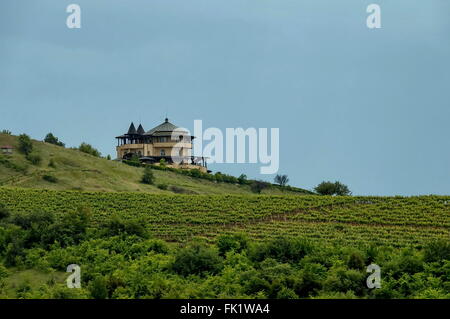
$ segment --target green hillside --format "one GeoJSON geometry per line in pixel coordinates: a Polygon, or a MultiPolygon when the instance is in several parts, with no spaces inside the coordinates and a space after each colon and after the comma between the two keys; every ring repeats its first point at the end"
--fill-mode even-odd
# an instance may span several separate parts
{"type": "MultiPolygon", "coordinates": [[[[172,193],[169,186],[176,186],[184,192],[192,194],[247,194],[251,193],[249,185],[238,185],[223,183],[217,183],[201,179],[194,178],[173,172],[154,170],[155,180],[155,185],[146,185],[139,182],[143,174],[143,169],[129,166],[119,162],[96,157],[73,149],[69,149],[51,144],[33,140],[33,150],[42,157],[40,165],[33,165],[17,150],[18,138],[12,135],[0,134],[0,145],[10,145],[16,148],[12,155],[0,155],[0,186],[13,186],[25,188],[37,188],[41,189],[118,192],[172,193]],[[47,174],[57,178],[57,183],[52,183],[42,178],[47,174]],[[164,183],[168,186],[168,190],[161,190],[156,186],[164,183]],[[54,167],[48,166],[52,159],[54,167]]],[[[300,194],[297,192],[290,192],[286,190],[280,190],[277,186],[263,190],[263,194],[300,194]]]]}
{"type": "Polygon", "coordinates": [[[192,195],[119,192],[56,191],[52,190],[0,187],[0,298],[384,298],[449,298],[450,234],[449,196],[391,197],[352,197],[272,195],[192,195]],[[70,289],[65,286],[66,266],[74,263],[82,267],[82,289],[70,289]],[[379,265],[383,272],[381,289],[369,289],[366,285],[366,266],[372,263],[379,265]]]}
{"type": "MultiPolygon", "coordinates": [[[[154,169],[155,186],[139,183],[144,169],[88,155],[77,151],[33,140],[33,149],[43,160],[35,166],[21,153],[0,156],[0,298],[126,298],[439,298],[449,298],[450,234],[450,196],[388,197],[329,196],[309,195],[273,186],[263,191],[263,195],[254,195],[248,185],[218,183],[173,172],[154,169]],[[369,289],[366,284],[367,266],[373,262],[382,268],[382,285],[380,289],[369,289]],[[78,264],[82,268],[81,289],[66,288],[67,265],[78,264]],[[174,194],[169,186],[176,186],[186,194],[174,194]],[[169,191],[158,188],[159,184],[167,184],[169,191]],[[47,175],[56,178],[53,182],[43,179],[47,175]]],[[[0,134],[0,145],[18,146],[18,137],[0,134]]]]}
{"type": "Polygon", "coordinates": [[[144,226],[153,235],[165,240],[185,242],[195,236],[211,240],[222,234],[233,234],[243,232],[255,240],[267,241],[279,236],[292,237],[301,237],[321,243],[355,246],[369,244],[400,247],[414,246],[421,247],[430,241],[450,238],[450,196],[392,197],[339,197],[311,195],[300,196],[284,195],[199,195],[195,196],[167,194],[84,192],[16,189],[2,187],[0,191],[0,202],[13,213],[45,212],[62,218],[80,207],[85,207],[91,209],[93,226],[103,225],[105,221],[114,216],[119,216],[129,221],[135,221],[144,226]]]}

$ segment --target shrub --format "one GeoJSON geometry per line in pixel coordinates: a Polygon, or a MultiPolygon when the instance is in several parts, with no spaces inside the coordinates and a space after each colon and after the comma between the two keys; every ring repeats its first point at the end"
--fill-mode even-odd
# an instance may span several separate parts
{"type": "Polygon", "coordinates": [[[141,182],[145,184],[154,184],[154,176],[151,168],[149,167],[145,167],[143,176],[142,177],[141,182]]]}
{"type": "Polygon", "coordinates": [[[349,188],[345,185],[337,181],[333,183],[329,181],[325,182],[325,181],[316,186],[314,190],[319,194],[322,195],[336,195],[340,196],[351,195],[349,188]]]}
{"type": "Polygon", "coordinates": [[[157,187],[162,190],[167,190],[168,189],[168,185],[166,184],[158,184],[157,187]]]}
{"type": "Polygon", "coordinates": [[[100,157],[101,155],[101,153],[96,149],[89,144],[83,142],[78,148],[79,151],[92,155],[96,157],[100,157]]]}
{"type": "Polygon", "coordinates": [[[40,155],[35,153],[31,153],[27,155],[26,154],[26,159],[31,163],[34,165],[39,165],[41,163],[42,159],[40,155]]]}
{"type": "Polygon", "coordinates": [[[106,299],[108,296],[107,282],[106,282],[105,278],[101,276],[97,276],[96,278],[89,283],[89,285],[88,289],[93,299],[106,299]]]}
{"type": "Polygon", "coordinates": [[[365,265],[365,261],[362,255],[358,252],[352,252],[349,257],[348,259],[347,266],[351,269],[361,270],[364,269],[365,265]]]}
{"type": "Polygon", "coordinates": [[[307,297],[316,293],[322,288],[324,281],[326,277],[326,269],[323,265],[315,263],[307,263],[304,267],[300,272],[300,282],[296,284],[294,291],[300,297],[307,297]]]}
{"type": "Polygon", "coordinates": [[[142,238],[147,238],[148,234],[146,229],[142,221],[137,220],[133,219],[125,219],[117,215],[112,215],[102,226],[102,235],[110,237],[119,235],[124,234],[131,235],[135,235],[142,238]]]}
{"type": "Polygon", "coordinates": [[[51,175],[44,175],[42,178],[46,181],[52,183],[57,183],[58,181],[59,180],[55,177],[51,175]]]}
{"type": "Polygon", "coordinates": [[[60,140],[51,133],[48,133],[44,139],[44,142],[52,144],[63,147],[65,147],[65,144],[60,141],[58,141],[60,140]]]}
{"type": "Polygon", "coordinates": [[[0,220],[8,218],[10,215],[10,213],[8,209],[1,203],[0,204],[0,220]]]}
{"type": "Polygon", "coordinates": [[[274,177],[274,181],[277,185],[278,184],[283,187],[286,186],[286,185],[289,180],[288,176],[286,175],[276,175],[275,179],[274,177]]]}
{"type": "Polygon", "coordinates": [[[219,250],[220,255],[223,256],[229,251],[233,250],[237,252],[241,252],[243,250],[247,249],[248,244],[248,240],[246,236],[242,234],[237,234],[233,235],[220,235],[217,241],[217,246],[219,250]]]}
{"type": "MultiPolygon", "coordinates": [[[[126,164],[130,166],[136,167],[140,167],[144,166],[143,164],[138,161],[139,162],[135,162],[130,160],[122,160],[122,163],[126,164]]],[[[155,168],[153,167],[152,167],[153,169],[155,168]]]]}
{"type": "Polygon", "coordinates": [[[445,260],[450,261],[450,242],[442,240],[438,241],[434,241],[428,244],[424,249],[424,260],[427,262],[434,262],[443,261],[445,260]]]}
{"type": "Polygon", "coordinates": [[[251,190],[252,192],[260,194],[264,189],[269,187],[269,184],[265,182],[261,181],[253,181],[253,183],[251,185],[251,190]]]}
{"type": "Polygon", "coordinates": [[[242,185],[245,184],[247,184],[248,180],[247,181],[247,176],[248,175],[242,174],[238,177],[238,183],[242,185]]]}
{"type": "Polygon", "coordinates": [[[139,155],[135,153],[133,153],[129,161],[133,163],[139,163],[139,164],[141,163],[139,159],[139,155]]]}
{"type": "Polygon", "coordinates": [[[365,283],[367,275],[363,272],[352,269],[348,270],[343,267],[338,267],[330,271],[324,285],[325,290],[332,292],[340,292],[344,293],[352,291],[358,296],[362,296],[367,288],[365,283]]]}
{"type": "Polygon", "coordinates": [[[176,255],[175,260],[171,268],[176,272],[184,276],[195,274],[203,275],[207,273],[214,274],[218,273],[222,266],[222,259],[219,255],[217,251],[213,249],[198,243],[195,243],[190,246],[183,249],[180,249],[176,255]]]}
{"type": "Polygon", "coordinates": [[[170,190],[175,193],[179,194],[183,194],[192,193],[192,192],[181,187],[177,186],[170,186],[170,190]]]}
{"type": "Polygon", "coordinates": [[[259,262],[267,258],[272,258],[278,261],[283,262],[297,262],[305,256],[312,251],[312,247],[310,243],[302,239],[298,238],[294,239],[290,239],[282,237],[280,237],[265,243],[261,244],[255,247],[251,254],[252,259],[259,262]]]}
{"type": "Polygon", "coordinates": [[[48,166],[52,168],[56,168],[56,165],[53,158],[52,157],[49,161],[49,162],[48,166]]]}
{"type": "Polygon", "coordinates": [[[21,134],[18,139],[19,141],[19,151],[26,155],[30,154],[31,153],[33,149],[33,145],[31,139],[28,135],[24,134],[21,134]]]}

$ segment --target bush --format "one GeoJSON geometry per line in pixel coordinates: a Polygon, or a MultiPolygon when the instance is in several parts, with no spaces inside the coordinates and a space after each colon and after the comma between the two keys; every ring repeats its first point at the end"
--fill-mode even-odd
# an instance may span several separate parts
{"type": "Polygon", "coordinates": [[[26,155],[30,154],[31,153],[33,149],[33,145],[31,139],[28,135],[24,134],[21,134],[18,139],[19,141],[19,151],[26,155]]]}
{"type": "Polygon", "coordinates": [[[158,184],[157,187],[162,190],[167,190],[168,189],[168,185],[166,184],[158,184]]]}
{"type": "Polygon", "coordinates": [[[335,195],[342,196],[351,195],[349,188],[345,185],[337,181],[333,183],[329,181],[325,182],[325,181],[316,186],[314,190],[319,194],[322,195],[335,195]]]}
{"type": "Polygon", "coordinates": [[[118,215],[114,215],[108,219],[102,226],[102,235],[107,237],[116,236],[124,234],[129,235],[135,235],[142,238],[147,238],[148,234],[143,222],[142,221],[133,219],[125,219],[118,215]]]}
{"type": "Polygon", "coordinates": [[[78,150],[85,153],[92,155],[96,157],[100,157],[101,155],[101,153],[96,149],[89,144],[83,142],[79,147],[78,150]]]}
{"type": "Polygon", "coordinates": [[[26,154],[26,159],[31,163],[34,165],[39,165],[41,163],[42,159],[40,155],[35,153],[31,153],[27,155],[26,154]]]}
{"type": "Polygon", "coordinates": [[[52,168],[56,168],[56,165],[53,158],[49,160],[49,162],[48,166],[52,168]]]}
{"type": "Polygon", "coordinates": [[[51,175],[45,175],[42,177],[43,179],[44,180],[51,183],[57,183],[58,181],[59,180],[55,177],[51,175]]]}
{"type": "Polygon", "coordinates": [[[10,215],[10,213],[8,209],[1,203],[0,204],[0,220],[8,218],[10,215]]]}
{"type": "Polygon", "coordinates": [[[427,262],[436,262],[443,261],[445,260],[450,261],[450,242],[448,241],[440,240],[442,241],[435,241],[428,244],[424,249],[424,260],[427,262]]]}
{"type": "Polygon", "coordinates": [[[96,278],[89,283],[89,285],[88,289],[93,299],[106,299],[108,296],[107,282],[106,281],[102,276],[97,276],[96,278]]]}
{"type": "Polygon", "coordinates": [[[145,184],[154,184],[154,176],[151,168],[150,167],[146,167],[144,170],[144,173],[142,177],[141,182],[145,184]]]}
{"type": "Polygon", "coordinates": [[[180,194],[195,194],[195,192],[191,191],[181,187],[177,186],[170,186],[170,190],[175,193],[180,194]]]}
{"type": "Polygon", "coordinates": [[[362,255],[358,252],[352,252],[349,257],[348,260],[347,264],[348,268],[353,269],[360,270],[364,269],[365,265],[365,261],[362,255]]]}
{"type": "Polygon", "coordinates": [[[253,183],[251,185],[251,190],[252,192],[260,194],[264,189],[269,187],[269,184],[265,182],[261,181],[253,181],[253,183]]]}
{"type": "MultiPolygon", "coordinates": [[[[122,160],[122,163],[126,164],[130,166],[137,167],[142,167],[145,165],[143,164],[142,163],[138,161],[139,162],[135,162],[130,160],[122,160]]],[[[153,166],[152,168],[154,168],[153,166]]]]}
{"type": "Polygon", "coordinates": [[[277,185],[278,184],[283,187],[288,183],[289,179],[287,175],[276,175],[275,179],[274,177],[274,181],[277,185]]]}
{"type": "Polygon", "coordinates": [[[241,174],[238,178],[238,183],[241,184],[241,185],[249,183],[248,182],[247,175],[243,174],[241,174]]]}
{"type": "Polygon", "coordinates": [[[171,268],[176,272],[184,276],[193,275],[191,274],[205,275],[206,273],[215,274],[219,272],[222,266],[222,259],[219,255],[217,251],[213,249],[198,243],[195,243],[190,246],[183,249],[180,249],[176,255],[175,260],[171,268]]]}
{"type": "Polygon", "coordinates": [[[52,144],[63,147],[65,147],[65,144],[58,140],[59,139],[52,134],[53,133],[48,133],[44,139],[44,142],[52,144]]]}
{"type": "Polygon", "coordinates": [[[266,243],[256,246],[252,252],[251,257],[254,261],[260,262],[268,258],[272,258],[278,261],[283,262],[298,262],[305,256],[312,251],[312,247],[310,243],[300,238],[295,239],[291,239],[280,237],[266,243]]]}
{"type": "Polygon", "coordinates": [[[248,240],[246,236],[242,234],[238,234],[234,235],[220,235],[217,241],[217,246],[219,250],[219,252],[221,256],[225,256],[226,252],[231,251],[240,252],[243,250],[247,249],[248,245],[248,240]]]}

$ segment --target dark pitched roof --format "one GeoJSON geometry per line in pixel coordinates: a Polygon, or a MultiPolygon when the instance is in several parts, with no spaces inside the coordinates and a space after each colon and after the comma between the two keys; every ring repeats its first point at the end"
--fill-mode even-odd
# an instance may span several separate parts
{"type": "Polygon", "coordinates": [[[141,124],[139,124],[139,126],[137,130],[137,134],[143,135],[144,133],[145,135],[145,131],[141,124]]]}
{"type": "Polygon", "coordinates": [[[131,135],[132,134],[137,134],[133,121],[130,126],[127,134],[131,135]]]}
{"type": "Polygon", "coordinates": [[[173,124],[169,122],[167,118],[166,117],[165,122],[164,122],[145,133],[145,135],[150,135],[159,136],[166,135],[170,136],[170,133],[179,128],[173,124]]]}
{"type": "Polygon", "coordinates": [[[1,147],[0,145],[0,149],[14,149],[14,147],[9,145],[2,145],[1,147]]]}

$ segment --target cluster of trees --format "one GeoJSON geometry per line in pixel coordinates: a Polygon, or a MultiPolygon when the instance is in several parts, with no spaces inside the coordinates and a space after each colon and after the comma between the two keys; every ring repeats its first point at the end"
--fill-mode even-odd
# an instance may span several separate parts
{"type": "Polygon", "coordinates": [[[84,153],[86,153],[96,157],[101,157],[101,153],[95,148],[91,145],[87,143],[83,142],[78,148],[78,150],[84,153]]]}
{"type": "Polygon", "coordinates": [[[42,159],[40,155],[33,149],[33,144],[31,139],[28,135],[24,134],[21,134],[18,139],[19,143],[19,151],[25,155],[26,159],[34,165],[38,165],[41,163],[42,159]]]}
{"type": "Polygon", "coordinates": [[[151,237],[140,220],[124,219],[114,214],[99,225],[92,223],[89,209],[80,209],[57,218],[50,213],[38,212],[23,214],[10,214],[5,207],[0,207],[0,297],[31,298],[450,298],[448,277],[450,273],[450,243],[444,241],[432,242],[422,249],[367,246],[355,247],[325,246],[302,239],[275,238],[266,242],[251,241],[243,234],[221,235],[211,245],[199,239],[194,239],[184,244],[169,243],[151,237]],[[26,283],[18,285],[12,293],[7,280],[11,272],[29,269],[38,270],[49,275],[57,271],[65,272],[67,266],[74,263],[80,265],[82,272],[82,289],[68,289],[63,282],[49,280],[37,288],[26,283]],[[369,289],[366,284],[367,266],[373,262],[381,267],[381,289],[369,289]]]}
{"type": "Polygon", "coordinates": [[[65,144],[63,142],[59,141],[59,139],[51,133],[48,133],[44,139],[44,142],[52,144],[63,147],[65,147],[65,144]]]}

